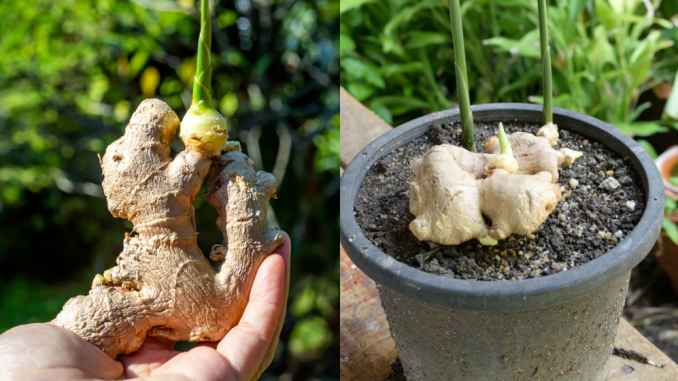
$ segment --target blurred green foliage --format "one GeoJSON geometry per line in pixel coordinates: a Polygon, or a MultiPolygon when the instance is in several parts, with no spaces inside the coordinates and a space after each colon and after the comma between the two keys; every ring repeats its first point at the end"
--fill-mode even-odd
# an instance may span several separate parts
{"type": "MultiPolygon", "coordinates": [[[[182,116],[190,102],[190,86],[195,66],[195,46],[199,27],[195,0],[37,0],[30,2],[9,0],[0,2],[0,69],[0,236],[0,276],[4,281],[0,289],[0,332],[16,324],[50,320],[69,296],[87,291],[93,274],[113,265],[128,224],[111,218],[102,195],[97,154],[121,134],[126,121],[143,97],[161,97],[182,116]]],[[[231,138],[238,138],[258,164],[281,178],[279,197],[273,204],[279,224],[291,234],[293,243],[293,272],[290,307],[278,353],[265,378],[284,376],[294,379],[338,379],[338,224],[338,66],[339,0],[239,0],[232,2],[214,2],[213,27],[213,94],[221,112],[231,120],[231,138]]],[[[213,223],[215,214],[201,198],[197,203],[201,247],[206,250],[221,237],[213,223]]]]}
{"type": "MultiPolygon", "coordinates": [[[[639,117],[651,105],[640,100],[642,94],[662,82],[671,82],[678,66],[678,28],[668,19],[676,14],[675,6],[668,3],[662,7],[661,1],[574,0],[552,2],[549,11],[553,64],[555,105],[589,114],[614,124],[625,132],[635,136],[647,136],[674,127],[674,123],[663,121],[639,122],[639,117]]],[[[450,107],[455,99],[452,43],[446,2],[441,0],[354,1],[342,2],[340,46],[343,85],[355,96],[388,121],[398,123],[419,115],[450,107]]],[[[510,101],[526,101],[541,102],[540,91],[541,81],[537,2],[530,0],[465,0],[462,5],[471,97],[475,103],[510,101]]]]}

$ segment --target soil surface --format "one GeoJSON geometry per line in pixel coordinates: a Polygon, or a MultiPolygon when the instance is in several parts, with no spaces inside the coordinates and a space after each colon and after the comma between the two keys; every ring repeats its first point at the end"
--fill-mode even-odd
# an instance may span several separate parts
{"type": "MultiPolygon", "coordinates": [[[[417,240],[407,226],[414,218],[409,211],[408,185],[412,172],[409,164],[413,158],[420,156],[433,145],[445,143],[461,145],[461,127],[457,124],[435,125],[424,135],[387,154],[369,170],[359,191],[355,207],[356,218],[366,237],[386,253],[407,264],[428,272],[464,279],[487,280],[517,280],[542,276],[568,270],[605,254],[630,232],[638,222],[644,208],[644,195],[638,178],[628,162],[603,146],[580,135],[561,129],[558,148],[565,147],[581,151],[585,154],[569,168],[561,168],[559,179],[563,195],[557,207],[538,231],[530,237],[514,235],[494,246],[482,246],[475,239],[456,246],[441,246],[417,240]]],[[[480,148],[487,137],[494,135],[498,126],[476,122],[476,141],[480,148]]],[[[507,133],[522,131],[535,133],[540,126],[504,122],[507,133]]]]}

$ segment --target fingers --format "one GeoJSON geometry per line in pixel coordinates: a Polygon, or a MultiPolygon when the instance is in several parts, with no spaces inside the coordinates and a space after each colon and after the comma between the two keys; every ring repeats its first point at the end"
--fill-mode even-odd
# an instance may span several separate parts
{"type": "Polygon", "coordinates": [[[143,346],[136,352],[130,355],[125,356],[121,356],[120,360],[125,365],[126,377],[136,377],[149,376],[155,370],[180,353],[174,350],[174,342],[167,341],[155,338],[149,337],[145,341],[143,346]]]}
{"type": "Polygon", "coordinates": [[[152,373],[152,377],[148,378],[144,374],[140,380],[148,381],[165,380],[208,381],[246,381],[238,376],[238,374],[231,365],[228,360],[215,350],[207,346],[199,346],[186,352],[178,353],[163,365],[156,368],[152,373]]]}
{"type": "Polygon", "coordinates": [[[284,233],[284,243],[272,254],[263,261],[257,273],[250,293],[249,302],[238,325],[231,330],[217,346],[217,351],[225,357],[238,375],[240,380],[249,380],[256,376],[263,361],[270,360],[266,358],[270,348],[275,341],[275,337],[279,332],[279,326],[284,318],[287,290],[287,270],[289,266],[290,248],[290,241],[288,236],[284,233]]]}
{"type": "MultiPolygon", "coordinates": [[[[200,381],[252,381],[261,368],[261,364],[265,359],[275,342],[285,311],[290,251],[290,241],[288,235],[284,234],[284,243],[263,261],[258,271],[251,290],[249,303],[239,324],[231,330],[215,349],[213,343],[204,343],[187,352],[179,353],[174,352],[169,360],[161,366],[153,368],[151,377],[148,370],[134,374],[128,372],[128,376],[143,377],[138,381],[173,380],[200,381]]],[[[158,354],[156,359],[147,352],[143,357],[147,365],[162,357],[158,354]]],[[[150,349],[167,351],[167,347],[154,344],[150,349]]],[[[142,361],[135,365],[141,365],[142,361]]]]}
{"type": "Polygon", "coordinates": [[[74,334],[67,330],[51,324],[29,324],[16,327],[0,335],[0,364],[3,364],[1,371],[23,370],[60,369],[64,372],[77,370],[82,376],[103,379],[117,379],[123,374],[123,365],[108,356],[92,344],[86,342],[74,334]]]}

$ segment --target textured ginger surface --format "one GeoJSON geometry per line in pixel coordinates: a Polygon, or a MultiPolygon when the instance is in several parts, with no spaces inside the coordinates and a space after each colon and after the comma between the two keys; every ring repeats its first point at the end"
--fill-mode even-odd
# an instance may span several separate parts
{"type": "Polygon", "coordinates": [[[101,159],[104,190],[112,216],[130,220],[135,228],[124,237],[124,249],[118,256],[116,266],[95,277],[89,295],[73,297],[65,305],[53,323],[70,330],[113,357],[137,351],[147,336],[160,337],[175,341],[218,341],[239,321],[247,301],[256,270],[264,258],[282,243],[281,231],[267,226],[267,205],[275,190],[275,179],[268,173],[255,171],[247,156],[237,151],[229,152],[214,160],[209,154],[190,147],[172,157],[169,146],[181,121],[168,105],[158,99],[149,99],[142,102],[132,116],[123,136],[110,145],[101,159]],[[209,184],[208,201],[218,212],[217,224],[223,234],[223,243],[214,246],[209,260],[198,247],[193,202],[206,177],[209,184]]]}
{"type": "Polygon", "coordinates": [[[492,137],[485,142],[485,153],[474,153],[457,146],[446,144],[435,146],[412,163],[414,175],[410,185],[410,211],[416,217],[408,226],[417,239],[445,245],[456,245],[475,238],[486,244],[505,238],[512,234],[527,235],[535,232],[555,208],[561,196],[560,188],[557,182],[559,166],[570,165],[581,153],[567,149],[556,150],[552,146],[557,144],[558,135],[555,125],[546,125],[535,135],[523,132],[514,133],[508,136],[513,153],[500,153],[498,137],[492,137]]]}

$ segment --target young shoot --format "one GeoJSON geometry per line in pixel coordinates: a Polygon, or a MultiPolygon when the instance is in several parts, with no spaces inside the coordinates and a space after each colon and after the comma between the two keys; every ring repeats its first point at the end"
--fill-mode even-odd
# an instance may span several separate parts
{"type": "Polygon", "coordinates": [[[186,147],[196,149],[210,156],[218,156],[224,147],[228,137],[228,127],[226,119],[214,108],[211,96],[211,64],[210,60],[211,40],[211,22],[209,4],[209,0],[200,0],[200,31],[198,40],[196,70],[193,82],[192,104],[181,122],[180,131],[180,136],[186,147]]]}
{"type": "Polygon", "coordinates": [[[512,157],[513,157],[513,154],[509,140],[504,130],[503,125],[500,121],[498,129],[498,137],[500,149],[500,154],[508,155],[512,157]]]}
{"type": "Polygon", "coordinates": [[[465,148],[472,152],[476,152],[474,127],[470,104],[466,63],[464,44],[463,30],[459,0],[449,0],[449,10],[455,60],[455,68],[456,84],[463,131],[462,141],[465,148]]]}
{"type": "Polygon", "coordinates": [[[503,124],[499,122],[497,138],[499,149],[498,155],[492,156],[488,159],[488,168],[492,170],[497,169],[502,169],[510,173],[518,172],[519,168],[519,164],[513,153],[509,139],[504,131],[503,124]]]}

